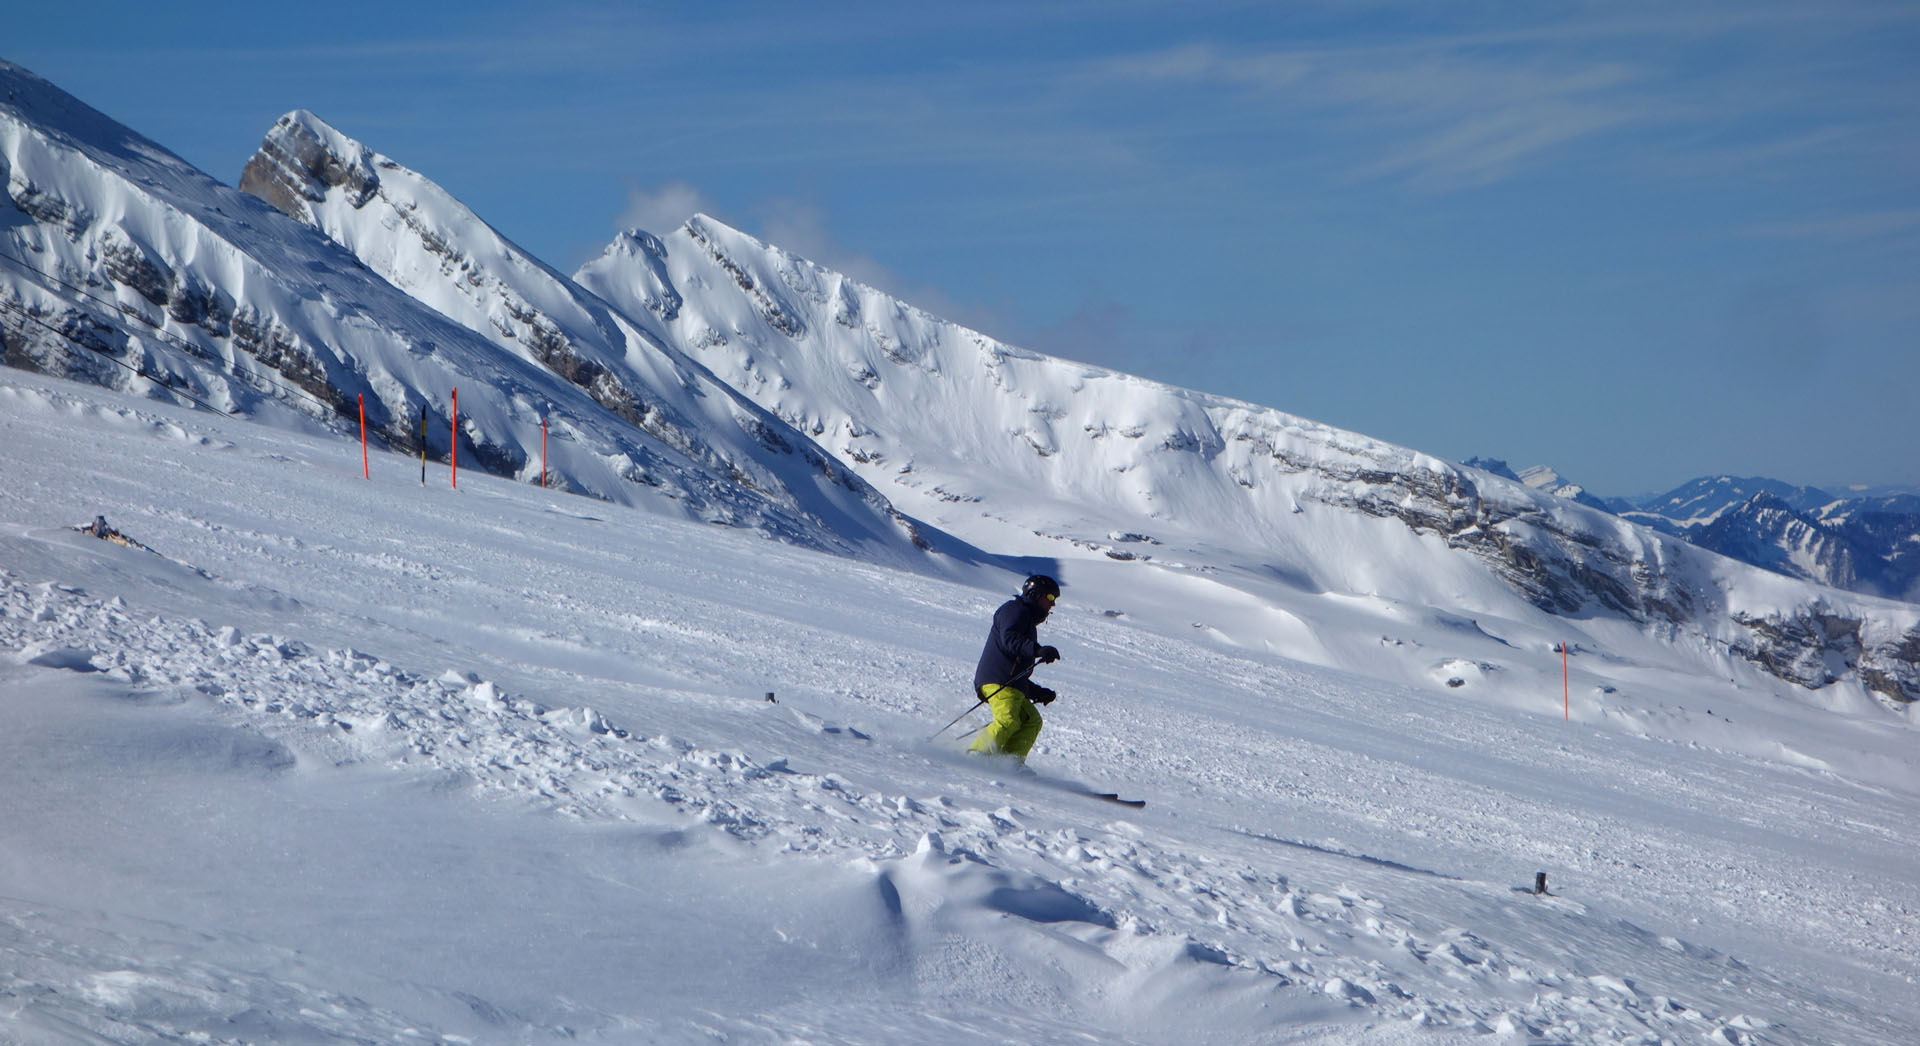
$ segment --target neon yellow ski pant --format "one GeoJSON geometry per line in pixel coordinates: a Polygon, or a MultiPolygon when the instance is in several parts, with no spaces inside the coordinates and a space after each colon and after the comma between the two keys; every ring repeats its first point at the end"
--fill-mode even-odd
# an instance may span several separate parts
{"type": "Polygon", "coordinates": [[[1023,762],[1037,739],[1043,724],[1042,718],[1036,706],[1020,689],[999,684],[986,684],[979,688],[982,699],[988,702],[994,717],[970,746],[970,751],[988,754],[1003,754],[1012,755],[1023,762]]]}

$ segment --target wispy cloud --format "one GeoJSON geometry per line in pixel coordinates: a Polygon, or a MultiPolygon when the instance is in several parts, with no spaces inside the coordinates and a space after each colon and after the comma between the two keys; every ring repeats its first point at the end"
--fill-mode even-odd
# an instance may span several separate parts
{"type": "Polygon", "coordinates": [[[1412,69],[1372,69],[1334,75],[1330,89],[1347,101],[1367,109],[1386,126],[1399,129],[1407,138],[1363,174],[1403,174],[1439,188],[1470,187],[1495,183],[1578,142],[1613,130],[1660,120],[1658,109],[1632,91],[1643,75],[1618,64],[1602,64],[1571,70],[1460,60],[1437,60],[1412,69]]]}
{"type": "Polygon", "coordinates": [[[1217,45],[1188,45],[1100,62],[1089,68],[1091,77],[1142,86],[1161,85],[1240,92],[1243,97],[1221,99],[1219,104],[1237,107],[1257,124],[1306,122],[1344,138],[1362,141],[1373,156],[1356,164],[1352,172],[1363,177],[1399,176],[1441,189],[1487,184],[1511,175],[1556,150],[1613,129],[1661,119],[1660,111],[1639,92],[1649,74],[1625,62],[1557,62],[1474,53],[1441,40],[1354,47],[1236,52],[1217,45]]]}
{"type": "Polygon", "coordinates": [[[902,282],[895,272],[865,252],[848,246],[832,231],[826,210],[816,203],[789,197],[776,197],[758,202],[753,208],[758,217],[762,238],[783,248],[875,288],[899,288],[902,282]]]}
{"type": "Polygon", "coordinates": [[[1920,19],[1914,5],[1841,3],[1817,9],[1760,0],[1740,5],[1696,5],[1672,11],[1629,4],[1531,6],[1498,20],[1425,4],[1416,18],[1390,4],[1365,16],[1328,16],[1342,32],[1283,31],[1236,41],[1222,38],[1090,59],[1071,74],[1086,90],[1193,95],[1186,113],[1231,113],[1247,131],[1310,143],[1324,163],[1362,180],[1389,179],[1440,191],[1488,185],[1530,172],[1576,163],[1590,174],[1598,161],[1654,176],[1722,173],[1729,164],[1782,162],[1864,126],[1892,136],[1909,132],[1913,79],[1890,81],[1873,71],[1898,67],[1898,49],[1920,19]],[[1858,60],[1874,48],[1886,53],[1873,63],[1858,60]]]}
{"type": "Polygon", "coordinates": [[[1750,234],[1763,237],[1799,240],[1814,240],[1835,243],[1848,243],[1901,235],[1920,231],[1920,207],[1864,212],[1793,221],[1769,223],[1753,226],[1748,230],[1750,234]]]}

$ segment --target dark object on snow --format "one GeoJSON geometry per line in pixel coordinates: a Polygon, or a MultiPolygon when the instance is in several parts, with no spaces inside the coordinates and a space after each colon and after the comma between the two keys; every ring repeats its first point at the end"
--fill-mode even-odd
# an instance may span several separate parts
{"type": "Polygon", "coordinates": [[[1547,876],[1545,872],[1537,872],[1533,892],[1537,895],[1546,895],[1549,893],[1546,882],[1547,876]]]}
{"type": "Polygon", "coordinates": [[[1143,808],[1147,805],[1145,799],[1137,799],[1123,798],[1118,793],[1089,790],[1083,793],[1092,798],[1100,799],[1120,805],[1136,808],[1143,808]]]}
{"type": "Polygon", "coordinates": [[[94,537],[128,547],[149,551],[153,551],[143,544],[129,537],[110,526],[103,516],[97,516],[92,523],[75,526],[76,530],[94,537]]]}
{"type": "Polygon", "coordinates": [[[104,516],[96,516],[91,523],[74,526],[72,530],[126,547],[147,552],[193,572],[203,578],[211,579],[212,575],[206,571],[174,559],[117,530],[108,524],[104,516]]]}

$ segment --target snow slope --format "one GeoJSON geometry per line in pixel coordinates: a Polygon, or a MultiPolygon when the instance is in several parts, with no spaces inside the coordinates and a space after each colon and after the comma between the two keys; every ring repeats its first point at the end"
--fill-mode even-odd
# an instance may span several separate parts
{"type": "MultiPolygon", "coordinates": [[[[968,760],[926,736],[959,711],[986,618],[1010,585],[974,588],[490,477],[421,487],[411,458],[379,454],[363,481],[355,446],[11,371],[0,372],[0,715],[0,775],[0,1039],[28,1042],[262,1041],[1203,1042],[1911,1042],[1920,1033],[1916,729],[1870,703],[1838,711],[1577,644],[1570,722],[1553,699],[1522,706],[1501,683],[1414,689],[1224,641],[1203,623],[1232,611],[1187,571],[1099,558],[1082,561],[1046,634],[1064,651],[1032,782],[968,760]],[[1150,803],[1129,811],[1069,791],[1073,780],[1118,785],[1150,803]],[[69,529],[99,513],[153,551],[102,542],[69,529]],[[1667,704],[1603,688],[1624,677],[1674,696],[1667,704]],[[1525,892],[1545,870],[1552,895],[1525,892]]],[[[1442,645],[1466,623],[1409,614],[1401,641],[1442,645]]]]}

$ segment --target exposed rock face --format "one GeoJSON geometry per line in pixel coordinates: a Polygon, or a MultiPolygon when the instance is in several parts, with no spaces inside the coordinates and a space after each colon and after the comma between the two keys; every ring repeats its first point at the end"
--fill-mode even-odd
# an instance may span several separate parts
{"type": "Polygon", "coordinates": [[[1766,667],[1775,674],[1815,690],[1835,682],[1849,673],[1857,673],[1867,688],[1894,701],[1911,702],[1920,698],[1920,628],[1896,633],[1854,616],[1834,614],[1810,606],[1789,614],[1756,618],[1737,613],[1734,618],[1752,631],[1750,640],[1735,644],[1734,652],[1766,667]]]}
{"type": "Polygon", "coordinates": [[[239,186],[242,191],[261,197],[284,213],[302,220],[310,220],[309,204],[324,201],[329,188],[343,189],[354,207],[362,206],[379,189],[379,177],[373,168],[370,151],[362,148],[345,156],[291,115],[281,119],[256,153],[244,166],[239,186]]]}
{"type": "MultiPolygon", "coordinates": [[[[387,212],[398,217],[401,227],[395,234],[411,237],[437,261],[441,274],[459,274],[450,284],[494,315],[494,322],[532,358],[565,380],[587,391],[598,403],[630,423],[691,448],[676,424],[664,421],[633,385],[582,353],[559,325],[457,246],[449,237],[406,205],[396,205],[387,212]]],[[[309,113],[297,112],[281,117],[244,169],[239,188],[260,197],[291,218],[327,231],[323,208],[333,190],[340,190],[344,206],[357,210],[365,207],[381,193],[381,182],[371,150],[328,129],[309,113]]]]}
{"type": "MultiPolygon", "coordinates": [[[[1615,534],[1578,527],[1578,518],[1546,511],[1536,504],[1483,494],[1466,472],[1447,469],[1396,471],[1346,468],[1320,471],[1331,482],[1323,489],[1342,492],[1331,503],[1398,520],[1414,531],[1433,533],[1480,558],[1534,605],[1559,615],[1582,614],[1596,604],[1643,624],[1697,628],[1702,619],[1724,614],[1738,627],[1724,640],[1726,649],[1780,677],[1815,690],[1853,675],[1872,691],[1897,704],[1920,700],[1920,623],[1910,614],[1905,628],[1858,613],[1829,609],[1819,600],[1787,612],[1757,614],[1725,605],[1722,593],[1702,591],[1673,568],[1685,558],[1659,546],[1665,539],[1648,533],[1639,544],[1623,542],[1615,534]]],[[[1296,469],[1314,466],[1279,458],[1282,467],[1296,469]]],[[[1792,510],[1773,498],[1773,510],[1792,510]]]]}
{"type": "MultiPolygon", "coordinates": [[[[1920,620],[1908,613],[1905,624],[1829,608],[1819,599],[1786,612],[1753,613],[1727,605],[1725,595],[1700,588],[1675,569],[1686,559],[1660,544],[1667,539],[1648,533],[1638,545],[1574,525],[1579,519],[1543,510],[1541,506],[1483,494],[1465,472],[1442,471],[1399,473],[1342,470],[1328,477],[1358,494],[1343,502],[1371,514],[1396,518],[1413,530],[1435,533],[1482,559],[1538,608],[1565,615],[1582,613],[1595,603],[1640,623],[1693,629],[1721,614],[1738,627],[1723,640],[1728,651],[1782,678],[1815,690],[1854,675],[1870,690],[1898,704],[1920,700],[1920,620]]],[[[1775,509],[1791,510],[1775,499],[1775,509]]]]}

